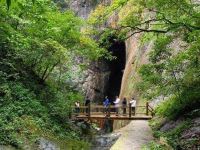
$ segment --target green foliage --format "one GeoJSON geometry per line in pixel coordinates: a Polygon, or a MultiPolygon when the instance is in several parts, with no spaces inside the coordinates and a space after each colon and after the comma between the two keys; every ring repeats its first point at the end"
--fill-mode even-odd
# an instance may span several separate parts
{"type": "Polygon", "coordinates": [[[112,44],[114,42],[119,41],[123,41],[123,34],[119,33],[115,30],[109,29],[105,29],[101,36],[98,38],[100,38],[98,42],[99,42],[102,47],[109,48],[112,44]]]}
{"type": "Polygon", "coordinates": [[[195,37],[195,41],[188,43],[191,46],[183,50],[179,50],[179,53],[175,52],[176,50],[169,48],[170,43],[172,43],[172,37],[165,36],[159,35],[155,41],[156,43],[152,50],[149,54],[149,58],[151,63],[144,65],[141,67],[139,72],[143,82],[139,82],[137,86],[140,91],[146,91],[148,92],[143,92],[143,96],[148,99],[152,99],[157,97],[161,95],[169,97],[167,101],[163,102],[159,107],[157,111],[159,115],[163,115],[163,116],[172,118],[180,115],[181,114],[186,113],[198,107],[199,99],[200,95],[198,94],[199,88],[199,49],[196,42],[200,39],[195,37]]]}
{"type": "Polygon", "coordinates": [[[168,36],[160,36],[156,39],[154,47],[154,50],[151,51],[149,55],[149,60],[153,63],[157,63],[162,60],[162,61],[165,60],[170,57],[171,53],[170,52],[171,49],[167,47],[169,43],[170,44],[172,41],[172,37],[168,36]]]}
{"type": "Polygon", "coordinates": [[[33,128],[39,128],[39,125],[42,125],[46,116],[42,114],[47,114],[47,109],[43,106],[41,105],[39,101],[37,101],[36,96],[31,92],[25,88],[23,86],[21,83],[7,82],[9,83],[1,84],[1,93],[3,93],[3,95],[1,98],[1,107],[0,111],[1,121],[1,131],[0,138],[1,144],[6,144],[10,143],[10,144],[15,146],[19,146],[19,144],[22,144],[22,141],[18,139],[21,134],[21,138],[25,137],[29,139],[31,139],[34,135],[35,134],[30,132],[35,132],[36,131],[29,130],[26,123],[29,123],[33,125],[30,125],[35,127],[33,128]],[[34,118],[30,117],[34,115],[34,118]]]}
{"type": "Polygon", "coordinates": [[[101,42],[109,46],[109,37],[113,38],[112,34],[118,35],[123,34],[123,40],[137,33],[143,33],[141,40],[141,46],[149,42],[149,41],[153,41],[154,45],[149,55],[149,59],[150,63],[142,66],[139,71],[140,76],[142,80],[141,82],[136,84],[137,88],[143,96],[145,98],[149,100],[157,97],[161,95],[165,97],[169,97],[169,100],[162,105],[158,110],[159,114],[165,116],[174,118],[182,113],[187,113],[191,109],[195,109],[198,104],[199,95],[197,92],[199,89],[199,69],[200,44],[199,37],[200,31],[199,20],[200,16],[199,15],[200,7],[199,3],[195,3],[187,0],[181,1],[169,0],[165,1],[159,0],[158,1],[152,0],[147,1],[141,0],[115,0],[109,5],[100,5],[91,15],[88,22],[95,27],[101,27],[106,25],[107,29],[93,32],[97,37],[101,37],[101,42]],[[115,16],[113,15],[118,14],[118,20],[107,25],[106,23],[109,18],[115,16]],[[175,45],[177,42],[177,48],[175,45]]]}
{"type": "MultiPolygon", "coordinates": [[[[0,85],[0,91],[1,95],[0,102],[1,100],[0,114],[0,118],[1,131],[0,138],[1,144],[5,145],[9,144],[18,147],[23,147],[25,141],[29,140],[29,142],[34,141],[39,137],[43,136],[49,138],[48,134],[52,134],[58,138],[71,139],[69,138],[78,139],[78,135],[80,135],[80,131],[74,131],[70,124],[67,124],[68,120],[67,119],[68,115],[71,111],[70,107],[75,100],[80,100],[82,99],[81,95],[71,92],[67,96],[60,92],[55,94],[49,91],[44,91],[48,96],[41,95],[42,98],[43,96],[43,100],[38,99],[36,95],[19,82],[9,81],[11,82],[6,82],[0,85]],[[48,98],[48,104],[43,104],[48,98]]],[[[33,81],[32,84],[36,84],[33,81]]],[[[44,92],[40,91],[41,94],[44,92]]]]}
{"type": "Polygon", "coordinates": [[[69,117],[72,110],[71,106],[73,106],[75,101],[82,101],[83,97],[81,93],[72,89],[66,81],[68,78],[67,74],[75,63],[75,57],[81,57],[88,60],[96,60],[108,54],[104,49],[99,47],[99,44],[88,36],[81,32],[81,28],[84,24],[83,20],[75,16],[72,12],[68,11],[60,12],[53,2],[46,0],[35,1],[34,6],[31,1],[18,0],[14,1],[8,11],[9,4],[1,3],[0,10],[0,133],[0,145],[11,145],[19,149],[24,149],[23,145],[26,144],[30,145],[36,141],[40,136],[49,139],[53,137],[56,141],[60,140],[69,142],[61,142],[66,146],[72,149],[80,149],[81,146],[85,150],[90,146],[81,139],[82,131],[73,124],[69,122],[69,117]],[[73,144],[79,140],[79,145],[73,144]]]}
{"type": "Polygon", "coordinates": [[[118,20],[107,25],[106,26],[107,28],[102,31],[96,32],[97,38],[100,34],[102,44],[109,45],[109,37],[113,38],[112,34],[118,35],[122,34],[124,39],[129,37],[137,33],[143,33],[141,40],[141,46],[149,42],[149,41],[153,41],[154,45],[149,54],[149,61],[151,62],[140,67],[139,73],[142,81],[136,84],[137,88],[143,96],[145,98],[149,100],[157,97],[161,95],[165,97],[169,97],[169,100],[160,106],[158,111],[160,116],[175,117],[183,113],[187,113],[191,109],[195,109],[198,104],[200,98],[198,93],[200,80],[199,76],[200,74],[199,69],[200,44],[199,37],[200,31],[199,20],[200,16],[199,15],[200,7],[199,3],[195,3],[187,0],[181,1],[169,0],[165,1],[159,0],[158,1],[152,0],[147,1],[141,0],[115,0],[109,5],[100,5],[91,15],[88,22],[95,27],[100,27],[105,25],[109,17],[113,17],[117,12],[118,16],[118,20]],[[183,43],[176,47],[175,44],[183,43]]]}
{"type": "Polygon", "coordinates": [[[180,147],[180,137],[182,132],[189,128],[190,128],[190,120],[186,120],[188,121],[185,121],[179,124],[179,125],[167,132],[155,132],[154,134],[158,135],[157,136],[157,138],[162,138],[166,139],[166,142],[170,145],[171,145],[173,149],[179,149],[180,147]]]}
{"type": "Polygon", "coordinates": [[[142,148],[142,150],[168,150],[165,146],[152,141],[153,142],[148,143],[147,145],[142,148]]]}
{"type": "Polygon", "coordinates": [[[66,119],[67,119],[72,111],[73,111],[71,107],[74,106],[75,101],[80,101],[80,103],[83,99],[83,96],[78,93],[74,92],[69,92],[65,94],[65,93],[57,91],[55,97],[56,101],[53,101],[48,104],[51,109],[50,113],[51,113],[52,116],[55,116],[55,118],[60,120],[67,121],[66,119]]]}
{"type": "MultiPolygon", "coordinates": [[[[149,57],[149,63],[142,65],[137,73],[139,73],[141,81],[137,82],[136,86],[142,97],[148,100],[152,100],[161,96],[165,97],[165,101],[156,109],[156,114],[164,118],[173,119],[186,114],[194,110],[199,109],[200,89],[200,25],[200,4],[197,2],[185,0],[147,0],[115,0],[109,5],[100,5],[96,11],[90,17],[90,23],[97,27],[109,27],[109,34],[116,31],[119,34],[123,33],[125,39],[133,35],[137,34],[141,41],[140,46],[150,45],[150,42],[154,44],[148,55],[149,57]],[[107,20],[116,15],[118,13],[117,21],[111,22],[108,26],[107,20]]],[[[160,132],[155,133],[157,137],[166,136],[170,143],[174,149],[179,149],[178,144],[179,136],[188,124],[187,122],[168,133],[164,134],[160,132]]],[[[153,149],[162,149],[163,147],[154,143],[149,146],[153,149]]],[[[95,32],[96,36],[107,34],[108,30],[104,29],[103,31],[95,32]]],[[[154,126],[158,129],[160,125],[160,122],[154,122],[154,126]]],[[[108,42],[104,40],[106,44],[108,42]]]]}
{"type": "Polygon", "coordinates": [[[199,107],[198,102],[199,104],[199,96],[200,96],[198,91],[200,90],[198,87],[198,89],[192,88],[194,89],[190,88],[189,89],[185,89],[180,95],[181,96],[175,96],[175,95],[171,97],[166,101],[163,102],[157,109],[157,113],[161,115],[163,115],[167,117],[172,118],[179,116],[180,114],[184,114],[190,111],[191,110],[197,109],[199,107]]]}
{"type": "Polygon", "coordinates": [[[153,129],[154,137],[157,137],[155,138],[159,139],[160,143],[166,145],[167,149],[189,149],[195,148],[195,145],[198,145],[198,138],[194,137],[193,139],[192,137],[189,139],[188,140],[182,139],[182,134],[185,133],[186,133],[186,131],[190,132],[189,128],[193,127],[192,118],[194,118],[198,116],[197,113],[199,111],[198,109],[196,110],[188,116],[186,117],[185,115],[185,120],[181,121],[173,128],[169,130],[165,131],[161,131],[159,130],[163,125],[164,122],[166,122],[166,120],[162,118],[154,118],[151,122],[150,124],[153,129]],[[169,148],[169,144],[172,147],[170,148],[169,148]],[[195,115],[192,114],[195,113],[195,115]]]}
{"type": "Polygon", "coordinates": [[[157,34],[153,33],[144,33],[141,35],[140,42],[140,46],[143,46],[150,41],[152,41],[156,39],[156,36],[155,35],[157,34]]]}
{"type": "Polygon", "coordinates": [[[178,147],[177,148],[178,142],[178,138],[179,139],[181,134],[185,129],[189,128],[189,123],[190,122],[186,121],[182,123],[174,129],[173,129],[168,133],[166,134],[168,142],[169,142],[169,144],[173,146],[173,148],[177,149],[178,147]],[[176,138],[177,140],[175,140],[176,138]]]}
{"type": "Polygon", "coordinates": [[[46,80],[51,74],[57,70],[66,70],[66,65],[64,65],[74,58],[74,55],[77,55],[94,60],[95,60],[106,55],[106,51],[99,47],[97,43],[89,37],[80,32],[80,29],[83,24],[82,20],[74,16],[72,12],[67,11],[61,13],[51,2],[47,1],[37,1],[33,6],[31,2],[26,3],[23,1],[17,1],[17,6],[9,11],[9,14],[6,14],[6,10],[4,6],[1,6],[1,11],[3,14],[0,22],[5,22],[3,18],[7,18],[8,23],[3,23],[7,26],[11,28],[4,32],[8,33],[11,32],[12,36],[8,38],[11,45],[17,54],[28,65],[33,68],[36,73],[43,79],[41,80],[46,80]]]}

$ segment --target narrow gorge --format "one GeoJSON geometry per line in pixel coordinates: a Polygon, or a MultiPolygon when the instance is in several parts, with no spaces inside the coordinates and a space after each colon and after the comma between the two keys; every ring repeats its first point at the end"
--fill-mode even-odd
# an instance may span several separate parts
{"type": "Polygon", "coordinates": [[[200,32],[200,0],[53,0],[2,0],[0,4],[0,150],[126,150],[200,150],[200,32]]]}
{"type": "MultiPolygon", "coordinates": [[[[175,90],[185,86],[180,85],[186,83],[182,80],[186,80],[187,73],[186,68],[178,66],[180,62],[175,59],[180,54],[189,51],[190,43],[179,35],[181,31],[175,31],[171,30],[170,22],[164,23],[170,20],[165,19],[168,17],[161,13],[163,15],[163,19],[157,11],[158,19],[157,21],[155,12],[151,10],[141,11],[137,6],[137,2],[133,1],[114,1],[112,6],[111,1],[99,1],[98,5],[92,8],[88,8],[88,10],[93,10],[92,12],[96,18],[101,17],[104,19],[103,23],[99,20],[101,30],[108,28],[114,29],[114,34],[119,35],[118,31],[122,28],[124,23],[124,29],[126,33],[125,38],[119,39],[112,35],[107,37],[111,45],[108,49],[118,58],[111,61],[103,61],[103,68],[107,70],[106,72],[102,71],[98,72],[95,76],[98,82],[94,80],[96,91],[101,93],[101,95],[97,96],[93,96],[92,100],[97,103],[102,103],[103,97],[107,95],[112,99],[115,95],[119,95],[121,99],[125,97],[130,100],[133,97],[137,99],[137,105],[143,105],[145,100],[149,101],[151,106],[155,108],[161,104],[160,108],[157,109],[158,114],[163,114],[167,118],[161,117],[157,117],[150,123],[152,128],[154,129],[154,134],[159,137],[157,144],[154,141],[151,134],[147,135],[146,140],[146,145],[149,139],[151,149],[198,149],[199,132],[199,106],[197,98],[199,94],[198,87],[193,91],[197,90],[194,97],[188,97],[184,104],[179,104],[174,102],[170,105],[170,99],[173,99],[173,94],[168,90],[175,85],[175,90]],[[137,24],[139,19],[135,20],[127,15],[134,13],[132,12],[136,11],[144,21],[137,24]],[[159,18],[164,25],[170,27],[165,30],[160,29],[156,30],[157,28],[156,24],[160,24],[159,23],[159,18]],[[183,109],[184,116],[181,116],[181,111],[172,108],[178,105],[179,109],[183,109]],[[110,13],[109,17],[103,18],[102,9],[106,13],[110,13]],[[151,72],[157,72],[158,76],[152,76],[151,72]],[[159,83],[160,80],[159,75],[163,76],[162,83],[159,83]],[[177,64],[176,69],[170,66],[172,64],[177,64]],[[167,116],[165,113],[168,109],[171,114],[167,116]],[[185,69],[185,77],[180,75],[183,71],[185,69]],[[169,140],[171,137],[176,139],[175,142],[169,140]],[[166,63],[166,67],[163,67],[162,61],[166,63]],[[189,105],[189,99],[194,104],[189,105]],[[168,116],[170,116],[175,119],[170,120],[168,116]],[[175,138],[176,134],[180,136],[180,138],[175,138]],[[108,11],[113,8],[112,14],[108,11]],[[167,106],[164,110],[162,110],[165,105],[167,106]],[[154,71],[149,68],[154,67],[154,71]],[[166,85],[166,89],[161,86],[166,85]],[[192,130],[189,126],[189,123],[192,127],[192,130]],[[190,114],[191,118],[186,115],[190,114]],[[125,30],[129,29],[129,33],[125,30]],[[160,31],[162,35],[158,35],[160,31]],[[165,82],[166,78],[169,82],[165,82]],[[158,79],[158,83],[154,81],[158,79]],[[194,145],[193,143],[188,141],[194,141],[194,145]],[[150,87],[145,89],[145,86],[150,87]],[[187,131],[190,134],[186,135],[187,131]],[[100,14],[96,15],[99,11],[100,14]],[[127,20],[123,20],[127,17],[127,20]],[[175,74],[172,76],[169,74],[175,74]]],[[[174,10],[175,12],[181,8],[179,7],[191,6],[188,10],[197,9],[192,13],[197,13],[199,10],[199,1],[194,1],[190,3],[178,2],[178,5],[175,9],[172,1],[166,2],[160,1],[158,5],[162,4],[166,5],[166,10],[159,10],[167,14],[171,17],[170,11],[174,10]]],[[[128,140],[128,137],[122,135],[121,139],[113,146],[113,150],[127,149],[130,148],[130,150],[141,149],[141,145],[145,145],[142,141],[139,147],[127,143],[123,140],[128,140]],[[125,148],[124,145],[130,145],[125,148]]],[[[126,131],[126,127],[122,128],[127,125],[130,121],[113,121],[113,129],[116,130],[121,128],[122,131],[126,131]]],[[[182,66],[187,66],[182,59],[182,66]]],[[[188,32],[199,31],[197,28],[195,29],[188,32]]],[[[137,138],[131,137],[133,143],[137,138]]],[[[186,93],[177,92],[182,96],[186,93]]],[[[198,78],[196,82],[199,82],[198,74],[195,78],[198,78]]],[[[152,132],[150,128],[146,133],[152,132]]],[[[138,141],[142,140],[142,137],[139,137],[138,141]]],[[[102,65],[97,64],[97,68],[102,65]]],[[[140,130],[137,126],[135,130],[140,130]]],[[[142,129],[148,128],[148,125],[142,129]]],[[[183,14],[188,15],[185,11],[183,14]]],[[[173,16],[172,19],[177,20],[173,16]]],[[[133,128],[134,126],[134,122],[132,122],[133,128]]],[[[157,6],[152,6],[158,9],[157,6]]],[[[128,133],[122,133],[126,135],[128,133]]]]}

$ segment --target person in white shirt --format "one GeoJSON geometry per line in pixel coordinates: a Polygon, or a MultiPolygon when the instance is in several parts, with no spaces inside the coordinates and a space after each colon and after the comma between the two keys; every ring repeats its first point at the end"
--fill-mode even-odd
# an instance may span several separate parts
{"type": "Polygon", "coordinates": [[[118,96],[116,96],[116,98],[114,102],[113,103],[115,104],[115,108],[116,114],[118,117],[119,109],[118,108],[120,104],[120,100],[118,96]]]}
{"type": "Polygon", "coordinates": [[[131,104],[131,108],[134,115],[135,113],[136,101],[134,98],[134,96],[129,103],[131,104]]]}
{"type": "Polygon", "coordinates": [[[75,103],[75,113],[78,115],[80,112],[80,103],[81,102],[77,101],[75,103]]]}

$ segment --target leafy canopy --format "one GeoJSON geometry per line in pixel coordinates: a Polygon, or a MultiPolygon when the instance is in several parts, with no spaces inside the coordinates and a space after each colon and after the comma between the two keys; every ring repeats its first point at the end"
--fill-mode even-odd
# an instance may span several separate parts
{"type": "Polygon", "coordinates": [[[125,40],[134,35],[140,33],[141,41],[141,45],[148,44],[148,42],[153,41],[154,45],[149,54],[149,63],[142,66],[138,72],[142,80],[141,82],[137,84],[138,89],[143,96],[144,97],[149,100],[154,99],[161,95],[168,98],[169,100],[163,103],[158,112],[163,115],[170,117],[174,117],[187,112],[198,107],[200,97],[198,93],[200,80],[200,66],[199,62],[200,50],[199,46],[200,24],[200,3],[188,0],[115,0],[109,5],[100,5],[91,15],[89,19],[90,24],[95,27],[99,26],[101,30],[96,30],[95,28],[91,28],[91,33],[95,33],[97,37],[101,37],[117,32],[120,37],[125,40]],[[113,23],[108,24],[108,20],[114,16],[118,19],[113,23]],[[109,33],[107,32],[107,28],[109,29],[109,33]]]}
{"type": "MultiPolygon", "coordinates": [[[[33,3],[28,0],[21,0],[13,1],[10,8],[11,1],[7,0],[7,5],[1,1],[0,10],[0,96],[0,133],[0,145],[11,145],[19,149],[28,149],[23,147],[25,142],[35,142],[40,137],[50,138],[52,136],[57,140],[64,139],[65,141],[71,139],[80,140],[81,130],[74,128],[73,124],[69,122],[69,114],[71,113],[74,102],[83,100],[82,94],[74,89],[66,82],[68,78],[67,74],[76,62],[76,58],[80,57],[86,60],[96,60],[106,55],[105,49],[99,47],[99,44],[81,31],[85,25],[84,21],[77,17],[70,11],[60,11],[56,4],[51,1],[45,0],[38,0],[33,3]]],[[[75,149],[80,149],[84,144],[80,143],[75,149]]],[[[83,147],[85,148],[87,144],[83,147]]],[[[32,143],[27,144],[31,145],[32,143]]]]}

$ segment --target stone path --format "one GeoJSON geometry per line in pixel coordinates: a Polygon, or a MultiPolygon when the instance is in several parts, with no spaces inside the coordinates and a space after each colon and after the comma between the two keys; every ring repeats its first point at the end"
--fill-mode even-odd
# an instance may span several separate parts
{"type": "Polygon", "coordinates": [[[134,120],[136,121],[131,121],[128,125],[123,128],[120,129],[114,132],[119,132],[121,135],[114,145],[112,146],[110,150],[141,150],[144,145],[153,140],[152,131],[148,124],[148,121],[140,120],[134,120]]]}

